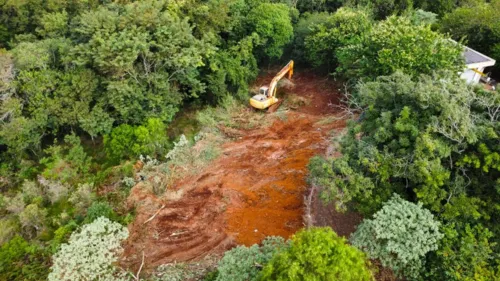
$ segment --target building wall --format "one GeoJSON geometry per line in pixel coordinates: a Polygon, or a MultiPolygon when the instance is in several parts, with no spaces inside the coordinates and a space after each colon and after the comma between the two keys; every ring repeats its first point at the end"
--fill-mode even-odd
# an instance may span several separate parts
{"type": "MultiPolygon", "coordinates": [[[[465,80],[469,84],[475,84],[479,83],[481,75],[477,73],[471,69],[467,69],[461,74],[461,78],[465,80]]],[[[485,71],[484,70],[484,68],[478,68],[477,70],[481,72],[485,71]]]]}

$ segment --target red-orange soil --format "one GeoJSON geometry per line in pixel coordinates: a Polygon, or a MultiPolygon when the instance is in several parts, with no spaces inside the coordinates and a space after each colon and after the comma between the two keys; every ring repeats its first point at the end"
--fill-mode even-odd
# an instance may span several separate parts
{"type": "MultiPolygon", "coordinates": [[[[303,220],[304,210],[303,199],[307,189],[306,179],[307,173],[306,165],[311,157],[324,152],[329,145],[331,130],[345,128],[345,121],[325,122],[317,122],[328,116],[338,113],[331,105],[339,102],[337,85],[323,78],[319,78],[307,73],[297,73],[293,81],[296,87],[290,92],[310,100],[305,106],[286,112],[286,118],[275,121],[271,126],[245,131],[240,139],[223,144],[221,156],[207,167],[201,174],[185,178],[171,188],[184,191],[180,199],[161,199],[150,193],[146,193],[139,186],[133,187],[128,203],[136,205],[136,219],[129,227],[130,235],[124,246],[125,250],[122,260],[124,265],[137,269],[141,262],[143,251],[145,255],[145,264],[148,269],[168,262],[194,260],[213,253],[218,254],[237,244],[249,245],[261,242],[264,237],[271,235],[277,235],[287,238],[304,226],[303,220]],[[153,216],[162,205],[164,206],[151,221],[145,222],[153,216]]],[[[270,80],[268,76],[260,79],[257,83],[270,80]]]]}

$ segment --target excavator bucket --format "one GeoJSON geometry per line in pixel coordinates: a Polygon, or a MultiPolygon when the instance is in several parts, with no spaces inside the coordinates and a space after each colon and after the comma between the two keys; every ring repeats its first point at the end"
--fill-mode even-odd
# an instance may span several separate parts
{"type": "Polygon", "coordinates": [[[269,113],[273,113],[273,112],[277,111],[277,110],[283,101],[283,99],[280,99],[280,100],[269,107],[267,112],[269,113]]]}

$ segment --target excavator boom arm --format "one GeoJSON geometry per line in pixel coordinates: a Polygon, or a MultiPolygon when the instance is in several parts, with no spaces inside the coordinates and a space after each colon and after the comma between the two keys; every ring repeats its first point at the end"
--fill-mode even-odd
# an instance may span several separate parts
{"type": "Polygon", "coordinates": [[[276,90],[278,82],[288,73],[288,79],[292,79],[291,78],[293,74],[294,61],[290,59],[290,62],[280,70],[272,80],[269,87],[268,94],[269,97],[273,97],[276,93],[276,90]]]}

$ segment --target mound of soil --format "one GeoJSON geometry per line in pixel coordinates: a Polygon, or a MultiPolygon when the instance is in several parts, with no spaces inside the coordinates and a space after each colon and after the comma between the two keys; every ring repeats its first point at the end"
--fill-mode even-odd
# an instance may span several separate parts
{"type": "MultiPolygon", "coordinates": [[[[182,191],[182,197],[163,199],[145,191],[140,184],[133,188],[127,203],[136,207],[137,218],[129,227],[130,235],[124,246],[125,250],[122,260],[122,264],[132,269],[137,269],[141,263],[142,252],[145,253],[145,268],[152,268],[165,263],[194,260],[210,254],[218,254],[237,244],[249,245],[261,242],[266,236],[275,235],[287,238],[304,226],[303,219],[303,199],[306,192],[306,166],[312,156],[324,152],[329,144],[329,138],[331,130],[345,127],[345,121],[317,122],[328,116],[336,113],[328,103],[338,103],[337,85],[305,73],[299,73],[294,80],[294,94],[307,98],[311,102],[295,111],[290,111],[280,120],[275,121],[271,126],[245,131],[239,139],[225,144],[222,148],[223,154],[200,174],[186,178],[174,185],[173,190],[182,191]]],[[[267,77],[257,80],[257,85],[267,77]]]]}

